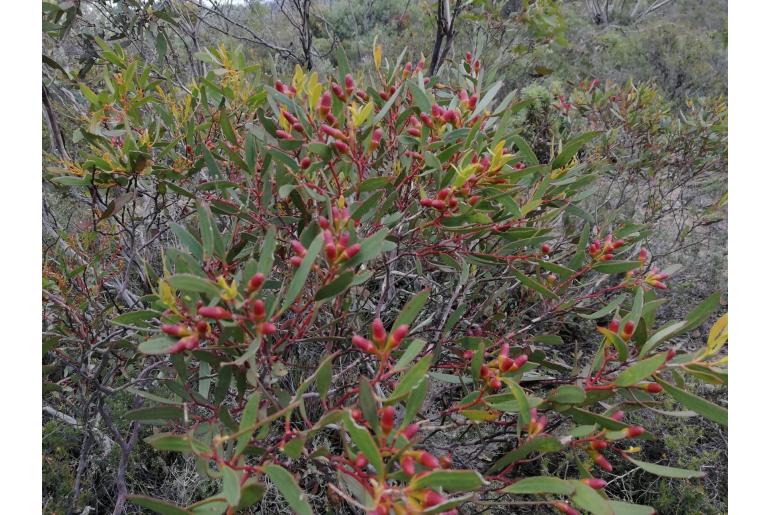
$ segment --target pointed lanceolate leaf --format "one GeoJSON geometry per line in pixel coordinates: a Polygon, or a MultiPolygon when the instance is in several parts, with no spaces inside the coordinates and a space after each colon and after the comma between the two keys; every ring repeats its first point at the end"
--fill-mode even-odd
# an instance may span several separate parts
{"type": "Polygon", "coordinates": [[[488,484],[478,472],[470,470],[437,470],[417,478],[410,484],[414,489],[431,488],[441,488],[448,492],[466,492],[476,490],[482,486],[488,484]]]}
{"type": "Polygon", "coordinates": [[[665,391],[684,406],[707,418],[724,426],[728,426],[728,410],[703,398],[699,397],[662,380],[656,377],[657,382],[662,386],[665,391]]]}
{"type": "Polygon", "coordinates": [[[130,495],[127,499],[131,502],[137,505],[150,510],[161,515],[189,515],[193,512],[166,501],[145,496],[137,495],[130,495]]]}
{"type": "Polygon", "coordinates": [[[671,467],[655,464],[633,459],[627,456],[629,461],[647,472],[664,477],[684,479],[695,478],[701,478],[705,476],[705,473],[699,471],[695,471],[671,467]]]}
{"type": "Polygon", "coordinates": [[[546,494],[571,495],[575,490],[575,486],[569,482],[555,477],[545,476],[535,476],[531,477],[527,477],[503,489],[502,492],[516,494],[546,494]]]}
{"type": "Polygon", "coordinates": [[[614,382],[617,386],[626,387],[636,384],[645,379],[657,370],[665,363],[666,353],[662,353],[652,357],[635,363],[618,375],[614,382]]]}
{"type": "Polygon", "coordinates": [[[270,464],[263,467],[264,472],[276,486],[287,502],[292,510],[298,515],[313,515],[312,509],[305,497],[306,497],[299,487],[296,481],[287,470],[279,465],[274,464],[270,464]]]}

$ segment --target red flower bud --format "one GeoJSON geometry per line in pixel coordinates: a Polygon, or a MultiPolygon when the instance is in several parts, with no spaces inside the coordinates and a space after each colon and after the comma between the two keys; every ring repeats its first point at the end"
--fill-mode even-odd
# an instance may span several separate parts
{"type": "Polygon", "coordinates": [[[470,197],[469,202],[472,206],[478,203],[478,201],[482,198],[478,195],[475,195],[470,197]]]}
{"type": "Polygon", "coordinates": [[[345,249],[344,254],[347,259],[351,259],[360,251],[361,245],[357,243],[356,243],[345,249]]]}
{"type": "Polygon", "coordinates": [[[639,436],[645,432],[644,428],[640,426],[630,426],[626,428],[625,427],[624,432],[627,438],[634,438],[639,436]]]}
{"type": "Polygon", "coordinates": [[[598,490],[603,488],[606,486],[607,482],[601,479],[595,478],[587,478],[589,479],[584,479],[583,482],[592,488],[598,490]]]}
{"type": "Polygon", "coordinates": [[[292,139],[292,137],[290,134],[283,130],[280,129],[276,131],[276,136],[277,138],[287,140],[292,139]]]}
{"type": "Polygon", "coordinates": [[[612,472],[613,468],[606,458],[602,455],[597,453],[592,457],[594,462],[601,468],[607,472],[612,472]]]}
{"type": "Polygon", "coordinates": [[[419,456],[419,463],[424,467],[430,469],[434,469],[440,467],[440,462],[435,456],[431,454],[426,451],[422,451],[419,456]]]}
{"type": "Polygon", "coordinates": [[[649,256],[649,251],[645,248],[641,248],[640,250],[638,259],[643,262],[647,260],[649,256]]]}
{"type": "Polygon", "coordinates": [[[442,118],[444,114],[444,109],[440,106],[437,104],[433,104],[431,108],[431,112],[433,117],[439,119],[437,118],[442,118]]]}
{"type": "Polygon", "coordinates": [[[265,315],[265,303],[260,299],[256,299],[253,305],[253,312],[257,320],[262,320],[265,315]]]}
{"type": "Polygon", "coordinates": [[[354,408],[352,409],[351,410],[351,415],[354,421],[361,421],[363,418],[363,414],[360,409],[354,408]]]}
{"type": "Polygon", "coordinates": [[[419,430],[419,426],[417,424],[413,423],[411,424],[410,424],[404,429],[402,433],[404,437],[410,440],[416,435],[419,430]]]}
{"type": "Polygon", "coordinates": [[[386,338],[387,338],[387,334],[383,324],[380,318],[375,318],[372,324],[372,337],[375,342],[380,343],[384,343],[386,338]]]}
{"type": "Polygon", "coordinates": [[[163,324],[161,327],[161,331],[171,336],[179,337],[188,336],[191,332],[189,328],[181,325],[177,325],[163,324]]]}
{"type": "Polygon", "coordinates": [[[322,132],[334,138],[342,140],[347,139],[344,133],[338,129],[337,129],[326,124],[322,124],[321,127],[322,132]]]}
{"type": "Polygon", "coordinates": [[[359,452],[355,459],[354,464],[355,468],[361,469],[365,467],[368,463],[368,462],[365,456],[362,452],[359,452]]]}
{"type": "Polygon", "coordinates": [[[629,337],[633,335],[635,329],[635,325],[633,321],[630,321],[626,322],[623,328],[623,336],[628,338],[629,337]]]}
{"type": "Polygon", "coordinates": [[[447,187],[438,191],[437,196],[438,199],[445,200],[451,193],[451,188],[447,187]]]}
{"type": "Polygon", "coordinates": [[[487,365],[486,364],[482,364],[480,368],[480,377],[485,378],[489,375],[489,369],[487,365]]]}
{"type": "Polygon", "coordinates": [[[621,411],[617,411],[615,412],[609,417],[613,419],[613,420],[620,421],[624,418],[624,413],[621,409],[621,411]]]}
{"type": "Polygon", "coordinates": [[[207,321],[199,320],[196,324],[196,330],[199,334],[204,335],[210,330],[210,327],[207,321]]]}
{"type": "Polygon", "coordinates": [[[421,130],[415,127],[409,127],[406,132],[411,136],[418,138],[421,136],[421,130]]]}
{"type": "Polygon", "coordinates": [[[446,209],[446,203],[442,200],[437,199],[433,199],[431,202],[432,207],[439,210],[443,210],[446,209]]]}
{"type": "Polygon", "coordinates": [[[664,390],[663,389],[660,384],[656,383],[647,383],[643,385],[642,384],[641,388],[649,393],[653,393],[653,394],[662,392],[664,390]]]}
{"type": "Polygon", "coordinates": [[[490,388],[494,390],[498,390],[502,387],[502,383],[500,379],[498,377],[494,377],[489,383],[490,388]]]}
{"type": "Polygon", "coordinates": [[[619,329],[620,324],[620,320],[616,319],[613,319],[610,323],[608,327],[608,328],[611,332],[616,333],[619,329]]]}
{"type": "Polygon", "coordinates": [[[426,113],[422,112],[420,114],[420,118],[423,123],[427,126],[431,128],[433,127],[433,122],[432,118],[426,113]]]}
{"type": "Polygon", "coordinates": [[[194,333],[179,340],[176,345],[183,347],[188,350],[192,350],[199,347],[199,339],[198,335],[194,333]]]}
{"type": "Polygon", "coordinates": [[[248,292],[252,292],[260,289],[265,280],[265,274],[257,272],[249,281],[248,286],[248,292]]]}
{"type": "Polygon", "coordinates": [[[432,207],[432,205],[433,199],[427,198],[424,198],[420,199],[420,204],[424,207],[432,207]]]}
{"type": "Polygon", "coordinates": [[[507,356],[500,355],[498,359],[498,366],[501,371],[505,372],[513,368],[514,364],[514,360],[507,356]]]}
{"type": "Polygon", "coordinates": [[[553,501],[552,506],[559,511],[568,515],[581,515],[579,511],[573,508],[566,503],[561,501],[553,501]]]}
{"type": "Polygon", "coordinates": [[[273,323],[269,322],[265,322],[261,324],[261,330],[263,334],[269,335],[275,333],[277,329],[275,325],[273,323]]]}
{"type": "Polygon", "coordinates": [[[334,145],[337,151],[341,154],[349,154],[350,150],[348,145],[344,142],[339,140],[335,140],[334,145]]]}
{"type": "Polygon", "coordinates": [[[614,249],[615,249],[619,248],[625,244],[625,241],[621,239],[613,242],[612,247],[614,249]]]}
{"type": "Polygon", "coordinates": [[[410,456],[404,456],[400,462],[402,471],[406,474],[410,476],[415,474],[415,466],[414,459],[410,456]]]}
{"type": "Polygon", "coordinates": [[[465,55],[465,59],[468,64],[471,64],[472,58],[472,53],[469,51],[467,51],[465,55]]]}
{"type": "Polygon", "coordinates": [[[376,352],[376,348],[372,342],[358,335],[354,335],[352,338],[352,343],[362,351],[369,354],[372,354],[376,352]]]}
{"type": "Polygon", "coordinates": [[[517,369],[521,368],[528,360],[528,356],[525,354],[521,354],[514,359],[514,368],[517,369]]]}
{"type": "Polygon", "coordinates": [[[546,243],[543,243],[541,246],[541,250],[542,254],[547,255],[551,253],[551,246],[546,243]]]}
{"type": "Polygon", "coordinates": [[[300,266],[302,262],[302,258],[299,256],[294,255],[290,259],[290,264],[295,267],[299,267],[300,266]]]}
{"type": "Polygon", "coordinates": [[[328,219],[323,216],[319,216],[318,221],[318,223],[321,228],[325,230],[329,228],[330,226],[328,219]]]}
{"type": "Polygon", "coordinates": [[[441,504],[447,500],[443,496],[432,490],[430,490],[426,493],[425,500],[422,506],[427,508],[441,504]]]}
{"type": "Polygon", "coordinates": [[[592,440],[589,445],[590,448],[594,450],[600,450],[605,448],[609,445],[608,444],[606,440],[592,440]]]}
{"type": "Polygon", "coordinates": [[[278,92],[283,93],[285,94],[287,90],[285,84],[284,84],[279,80],[275,82],[275,88],[278,92]]]}
{"type": "Polygon", "coordinates": [[[300,166],[302,169],[306,169],[310,167],[311,165],[311,159],[307,156],[306,156],[302,158],[300,162],[300,166]]]}
{"type": "Polygon", "coordinates": [[[397,347],[408,333],[409,331],[409,326],[405,324],[399,326],[391,333],[391,337],[393,345],[393,347],[397,347]]]}
{"type": "Polygon", "coordinates": [[[349,72],[348,74],[346,74],[344,78],[345,88],[348,95],[352,94],[355,88],[355,84],[352,76],[349,72]]]}
{"type": "Polygon", "coordinates": [[[327,258],[329,261],[333,261],[336,259],[337,255],[337,247],[333,243],[329,243],[325,245],[325,251],[327,258]]]}
{"type": "Polygon", "coordinates": [[[306,249],[305,248],[299,240],[292,240],[291,242],[291,246],[293,250],[298,256],[303,257],[304,257],[306,253],[306,249]]]}
{"type": "Polygon", "coordinates": [[[395,410],[393,406],[390,405],[382,408],[380,415],[380,424],[383,430],[386,434],[390,432],[394,425],[395,410]]]}
{"type": "Polygon", "coordinates": [[[220,320],[228,320],[232,319],[232,314],[227,310],[219,306],[203,306],[198,309],[198,315],[205,317],[220,320]]]}
{"type": "Polygon", "coordinates": [[[333,92],[340,100],[344,101],[345,99],[345,94],[342,89],[338,84],[334,83],[332,83],[331,88],[333,92]]]}

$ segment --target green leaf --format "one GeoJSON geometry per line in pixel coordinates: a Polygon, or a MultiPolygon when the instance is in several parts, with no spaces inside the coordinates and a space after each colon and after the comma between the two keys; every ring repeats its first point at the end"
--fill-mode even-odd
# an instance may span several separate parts
{"type": "Polygon", "coordinates": [[[701,478],[705,476],[705,473],[699,471],[695,471],[671,467],[650,463],[634,459],[627,456],[626,457],[629,461],[645,471],[660,476],[665,477],[682,479],[701,478]]]}
{"type": "Polygon", "coordinates": [[[410,325],[415,320],[425,304],[430,293],[430,289],[425,289],[413,296],[402,309],[392,327],[396,328],[402,325],[410,325]]]}
{"type": "Polygon", "coordinates": [[[177,274],[170,277],[167,280],[170,285],[176,289],[188,292],[205,293],[212,297],[217,297],[220,292],[218,286],[212,282],[199,276],[185,273],[186,274],[177,274]]]}
{"type": "Polygon", "coordinates": [[[578,314],[580,317],[591,320],[601,318],[610,314],[614,312],[615,308],[619,306],[623,302],[627,296],[625,293],[624,293],[614,298],[610,303],[609,303],[604,307],[593,313],[588,315],[578,314]]]}
{"type": "Polygon", "coordinates": [[[602,327],[598,327],[598,331],[615,347],[618,354],[618,357],[621,362],[625,362],[628,358],[628,348],[626,343],[620,336],[606,328],[602,327]]]}
{"type": "Polygon", "coordinates": [[[237,455],[241,454],[248,444],[248,443],[252,436],[252,432],[245,431],[248,428],[254,426],[257,420],[258,409],[261,398],[260,392],[254,391],[249,398],[243,411],[239,426],[239,432],[243,432],[238,438],[234,454],[237,455]]]}
{"type": "Polygon", "coordinates": [[[347,268],[353,268],[358,265],[366,262],[379,256],[382,252],[385,239],[388,234],[388,229],[384,228],[360,242],[361,247],[358,253],[343,265],[347,268]]]}
{"type": "Polygon", "coordinates": [[[575,487],[567,481],[555,477],[543,476],[535,476],[531,477],[527,477],[501,490],[502,492],[516,494],[543,494],[547,493],[561,495],[570,495],[575,491],[575,487]]]}
{"type": "Polygon", "coordinates": [[[591,487],[579,481],[573,480],[572,483],[575,487],[575,492],[572,498],[573,503],[585,510],[595,515],[613,515],[613,511],[608,502],[604,497],[591,487]]]}
{"type": "Polygon", "coordinates": [[[617,274],[622,273],[639,268],[639,261],[606,261],[594,265],[592,270],[607,274],[617,274]]]}
{"type": "Polygon", "coordinates": [[[230,506],[237,506],[240,501],[240,479],[241,473],[236,471],[230,467],[225,465],[222,470],[223,476],[223,493],[227,501],[230,506]]]}
{"type": "Polygon", "coordinates": [[[400,380],[388,401],[390,403],[394,402],[406,396],[417,384],[421,380],[425,377],[432,361],[433,356],[429,354],[420,359],[413,367],[409,369],[402,375],[400,380]]]}
{"type": "Polygon", "coordinates": [[[309,503],[305,500],[305,496],[290,473],[280,466],[275,464],[270,464],[262,467],[266,474],[275,485],[286,500],[293,511],[300,515],[314,515],[309,503]]]}
{"type": "Polygon", "coordinates": [[[132,420],[150,424],[157,422],[164,423],[169,420],[182,418],[183,414],[182,408],[170,406],[166,406],[164,407],[156,407],[142,408],[129,411],[125,415],[127,420],[132,420]]]}
{"type": "Polygon", "coordinates": [[[488,484],[478,472],[470,470],[437,470],[416,478],[411,484],[412,488],[416,489],[433,488],[443,488],[444,491],[451,492],[466,492],[476,490],[482,486],[488,484]]]}
{"type": "Polygon", "coordinates": [[[280,310],[281,313],[287,310],[294,302],[306,286],[305,284],[312,266],[323,244],[322,234],[318,234],[308,249],[306,254],[302,262],[295,273],[287,289],[286,296],[280,310]]]}
{"type": "Polygon", "coordinates": [[[176,342],[176,341],[164,335],[160,336],[157,336],[139,344],[138,351],[144,354],[153,355],[168,354],[170,349],[176,342]]]}
{"type": "Polygon", "coordinates": [[[469,118],[473,118],[483,112],[486,107],[490,104],[495,97],[497,93],[503,85],[503,81],[498,81],[490,87],[490,88],[481,99],[478,103],[475,109],[469,118]]]}
{"type": "Polygon", "coordinates": [[[615,515],[656,515],[656,510],[650,506],[633,504],[619,501],[610,500],[609,504],[615,515]]]}
{"type": "Polygon", "coordinates": [[[186,452],[191,452],[190,440],[185,436],[168,433],[158,433],[145,438],[144,441],[155,449],[163,451],[186,452]]]}
{"type": "MultiPolygon", "coordinates": [[[[130,327],[136,327],[137,323],[145,321],[158,316],[158,312],[145,310],[143,311],[133,311],[117,316],[110,321],[112,324],[130,327]]],[[[140,327],[148,325],[146,324],[140,324],[140,327]]]]}
{"type": "Polygon", "coordinates": [[[410,366],[412,360],[421,352],[425,345],[426,341],[418,338],[411,341],[395,365],[392,370],[397,371],[403,370],[410,366]]]}
{"type": "Polygon", "coordinates": [[[662,353],[652,357],[635,363],[618,375],[614,382],[618,386],[623,387],[627,387],[638,383],[649,376],[664,364],[666,359],[666,353],[662,353]]]}
{"type": "Polygon", "coordinates": [[[558,299],[559,297],[554,293],[537,282],[516,269],[512,269],[513,273],[522,284],[527,287],[538,292],[546,298],[553,299],[558,299]]]}
{"type": "Polygon", "coordinates": [[[684,406],[692,410],[706,418],[724,426],[728,426],[728,410],[716,404],[697,396],[666,382],[659,378],[655,380],[662,386],[665,391],[684,406]]]}
{"type": "Polygon", "coordinates": [[[640,350],[640,356],[646,355],[664,341],[680,333],[688,324],[686,321],[681,321],[676,323],[663,327],[651,336],[647,340],[640,350]]]}
{"type": "Polygon", "coordinates": [[[137,495],[129,495],[126,499],[137,505],[151,510],[156,513],[163,515],[189,515],[193,512],[166,501],[145,496],[137,495]]]}
{"type": "Polygon", "coordinates": [[[202,243],[203,255],[204,259],[208,259],[212,257],[214,252],[214,226],[211,212],[209,206],[199,201],[197,207],[202,243]]]}
{"type": "Polygon", "coordinates": [[[551,165],[552,170],[560,168],[568,164],[571,160],[583,146],[586,143],[600,134],[598,131],[592,131],[576,136],[563,145],[562,150],[554,160],[551,165]]]}
{"type": "Polygon", "coordinates": [[[489,474],[497,472],[503,469],[512,463],[516,461],[524,458],[533,452],[555,452],[561,450],[563,446],[557,439],[551,436],[544,435],[535,438],[524,443],[515,449],[507,453],[490,467],[487,473],[489,474]]]}
{"type": "Polygon", "coordinates": [[[685,319],[688,323],[680,332],[686,332],[699,326],[719,307],[721,295],[717,292],[707,298],[686,315],[685,319]]]}
{"type": "Polygon", "coordinates": [[[563,385],[558,388],[549,395],[548,400],[563,404],[580,404],[586,401],[586,393],[582,388],[572,385],[563,385]]]}
{"type": "Polygon", "coordinates": [[[531,417],[530,412],[529,402],[524,391],[518,383],[509,378],[503,378],[503,380],[509,387],[519,406],[519,412],[518,416],[520,421],[520,426],[527,426],[530,422],[531,417]]]}
{"type": "Polygon", "coordinates": [[[380,122],[385,116],[398,98],[400,94],[403,87],[403,84],[397,88],[397,90],[393,94],[377,113],[373,118],[372,123],[373,126],[380,122]]]}
{"type": "Polygon", "coordinates": [[[377,446],[368,429],[355,423],[355,422],[349,414],[343,420],[346,430],[350,435],[351,439],[358,449],[363,453],[367,460],[375,469],[380,478],[384,477],[385,470],[381,455],[377,446]]]}
{"type": "Polygon", "coordinates": [[[172,232],[176,235],[179,240],[190,252],[197,260],[202,260],[203,256],[203,248],[200,242],[186,229],[180,225],[174,223],[170,224],[172,232]]]}
{"type": "Polygon", "coordinates": [[[428,378],[424,378],[412,389],[406,404],[405,410],[401,425],[402,428],[407,426],[413,419],[419,411],[424,401],[428,389],[429,383],[428,378]]]}
{"type": "Polygon", "coordinates": [[[315,299],[317,302],[337,295],[346,289],[352,282],[354,275],[353,271],[347,271],[340,275],[330,283],[320,289],[317,293],[315,299]]]}

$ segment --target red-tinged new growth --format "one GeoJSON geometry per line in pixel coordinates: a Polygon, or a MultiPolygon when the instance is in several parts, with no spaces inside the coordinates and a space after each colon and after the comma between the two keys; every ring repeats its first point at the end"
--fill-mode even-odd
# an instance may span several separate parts
{"type": "Polygon", "coordinates": [[[425,499],[423,503],[423,507],[428,508],[439,505],[445,502],[447,500],[443,496],[432,490],[428,490],[425,496],[425,499]]]}
{"type": "Polygon", "coordinates": [[[417,424],[413,423],[411,424],[410,424],[402,431],[402,435],[408,440],[410,440],[417,434],[419,430],[419,426],[417,424]]]}
{"type": "Polygon", "coordinates": [[[402,457],[400,462],[401,468],[404,473],[410,476],[415,474],[416,470],[415,469],[415,463],[413,457],[406,455],[402,457]]]}
{"type": "Polygon", "coordinates": [[[656,383],[643,383],[636,386],[640,389],[649,393],[653,393],[654,394],[659,393],[663,391],[663,389],[660,384],[656,383]]]}
{"type": "Polygon", "coordinates": [[[203,306],[198,309],[198,314],[203,317],[210,318],[218,320],[232,320],[232,313],[225,309],[219,306],[203,306]]]}
{"type": "Polygon", "coordinates": [[[398,327],[392,331],[388,343],[388,347],[391,349],[398,347],[409,332],[409,325],[403,324],[398,327]]]}
{"type": "Polygon", "coordinates": [[[617,334],[618,331],[620,327],[620,320],[618,319],[613,319],[608,326],[608,329],[612,332],[617,334]]]}
{"type": "Polygon", "coordinates": [[[633,438],[637,437],[641,435],[645,432],[644,428],[640,426],[630,426],[626,428],[625,427],[624,432],[627,438],[633,438]]]}

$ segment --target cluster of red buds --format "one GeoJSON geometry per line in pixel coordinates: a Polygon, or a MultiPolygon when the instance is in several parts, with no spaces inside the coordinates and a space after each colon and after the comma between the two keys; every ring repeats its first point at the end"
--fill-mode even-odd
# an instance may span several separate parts
{"type": "Polygon", "coordinates": [[[617,319],[613,319],[608,325],[607,329],[611,332],[619,335],[624,341],[630,340],[633,335],[636,328],[636,324],[632,321],[628,321],[624,324],[622,332],[619,333],[621,321],[617,319]]]}
{"type": "Polygon", "coordinates": [[[568,114],[569,112],[573,107],[572,103],[567,102],[563,96],[559,96],[558,98],[559,102],[555,107],[556,107],[561,110],[564,114],[568,114]]]}
{"type": "Polygon", "coordinates": [[[458,95],[460,101],[460,105],[466,110],[473,111],[476,107],[478,101],[478,97],[475,93],[469,96],[466,90],[462,89],[458,95]]]}
{"type": "Polygon", "coordinates": [[[297,92],[296,88],[292,85],[287,85],[279,80],[276,80],[274,85],[276,90],[290,98],[296,96],[297,92]]]}
{"type": "MultiPolygon", "coordinates": [[[[528,360],[527,354],[520,354],[514,358],[509,357],[509,353],[510,347],[508,343],[502,344],[500,352],[496,358],[487,363],[481,365],[480,370],[480,376],[491,390],[499,390],[502,386],[501,375],[510,372],[514,372],[520,369],[528,360]]],[[[472,351],[466,351],[466,357],[472,356],[472,351]]]]}
{"type": "Polygon", "coordinates": [[[625,240],[614,240],[612,235],[608,235],[603,242],[597,239],[588,246],[588,254],[597,261],[608,261],[614,258],[613,252],[625,244],[625,240]]]}
{"type": "MultiPolygon", "coordinates": [[[[299,119],[291,113],[283,109],[282,108],[280,115],[286,122],[286,127],[289,127],[291,131],[299,133],[300,135],[304,135],[304,127],[299,121],[299,119]]],[[[294,138],[292,133],[282,129],[276,130],[276,135],[279,139],[290,140],[294,138]]]]}
{"type": "MultiPolygon", "coordinates": [[[[406,132],[411,136],[417,138],[421,138],[421,132],[422,124],[420,120],[415,115],[411,115],[408,120],[406,132]]],[[[430,120],[432,124],[432,120],[428,119],[430,120]]]]}
{"type": "Polygon", "coordinates": [[[469,50],[465,55],[465,59],[466,69],[467,72],[477,76],[480,73],[481,65],[480,61],[478,59],[474,60],[472,54],[469,50]]]}
{"type": "Polygon", "coordinates": [[[455,195],[455,189],[451,187],[445,187],[437,192],[436,198],[421,198],[420,203],[423,207],[435,209],[439,211],[452,211],[456,209],[458,205],[458,201],[455,195]]]}
{"type": "Polygon", "coordinates": [[[330,137],[332,145],[341,154],[349,154],[351,150],[347,142],[348,136],[341,130],[326,124],[321,124],[321,131],[326,135],[330,137]]]}
{"type": "Polygon", "coordinates": [[[209,324],[203,320],[199,320],[193,328],[187,325],[177,324],[162,324],[161,331],[170,336],[180,338],[176,343],[169,348],[169,353],[174,354],[187,350],[193,350],[198,348],[200,344],[200,339],[206,335],[210,330],[209,324]]]}
{"type": "Polygon", "coordinates": [[[328,227],[323,232],[323,236],[325,244],[324,251],[330,265],[335,265],[353,258],[360,251],[361,245],[357,243],[348,246],[350,233],[346,231],[341,233],[336,237],[328,227]]]}
{"type": "Polygon", "coordinates": [[[352,336],[352,343],[364,353],[381,356],[387,355],[394,349],[398,347],[409,332],[409,327],[405,324],[399,326],[395,328],[388,334],[380,318],[376,318],[372,323],[371,328],[371,340],[358,335],[352,336]]]}
{"type": "Polygon", "coordinates": [[[303,244],[298,240],[292,240],[291,243],[292,248],[295,254],[290,258],[290,262],[294,267],[298,267],[302,264],[303,259],[307,253],[307,251],[303,244]]]}
{"type": "Polygon", "coordinates": [[[444,108],[439,105],[434,103],[431,108],[431,112],[433,124],[437,126],[441,126],[445,124],[449,124],[455,127],[459,127],[462,125],[461,114],[457,109],[444,108]]]}

